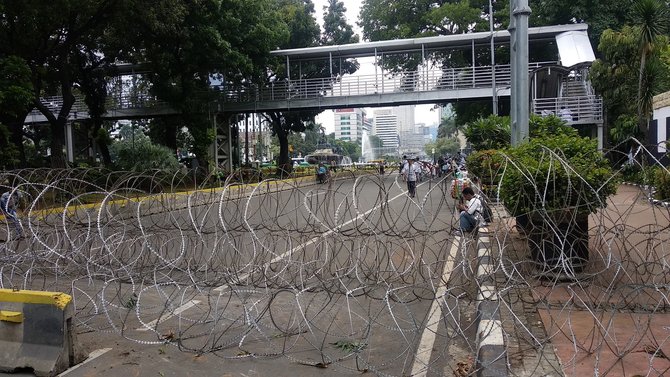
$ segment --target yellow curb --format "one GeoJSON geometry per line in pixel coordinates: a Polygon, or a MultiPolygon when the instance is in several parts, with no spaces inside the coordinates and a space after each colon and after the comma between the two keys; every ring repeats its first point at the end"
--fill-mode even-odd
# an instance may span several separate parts
{"type": "MultiPolygon", "coordinates": [[[[123,205],[128,202],[136,202],[138,203],[168,195],[175,196],[187,196],[195,193],[204,192],[214,193],[222,191],[227,187],[212,188],[199,190],[191,190],[168,193],[163,193],[147,195],[137,198],[114,199],[105,203],[108,205],[123,205]]],[[[277,186],[282,183],[293,181],[304,181],[305,178],[310,178],[312,175],[293,178],[260,182],[256,183],[239,184],[235,183],[229,185],[227,190],[241,190],[250,187],[255,187],[261,184],[273,184],[277,186]]],[[[34,214],[36,219],[41,220],[50,215],[62,213],[65,207],[55,207],[32,212],[31,215],[34,214]]],[[[67,208],[74,208],[73,212],[80,209],[101,208],[101,202],[96,203],[78,204],[67,208]]],[[[0,214],[0,220],[6,220],[6,216],[0,214]]]]}

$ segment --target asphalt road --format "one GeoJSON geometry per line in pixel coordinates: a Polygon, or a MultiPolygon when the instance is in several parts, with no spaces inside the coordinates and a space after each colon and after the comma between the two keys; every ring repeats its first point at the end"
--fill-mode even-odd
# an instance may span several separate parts
{"type": "Polygon", "coordinates": [[[416,198],[407,197],[405,185],[396,175],[336,179],[325,185],[271,184],[151,199],[100,208],[70,211],[64,216],[52,216],[42,222],[44,228],[36,240],[23,240],[36,253],[46,256],[31,276],[43,272],[42,285],[73,292],[77,311],[77,335],[82,353],[95,353],[88,361],[63,374],[70,376],[184,375],[276,376],[355,375],[368,372],[378,375],[452,375],[471,361],[476,352],[474,318],[476,287],[473,282],[474,247],[456,244],[449,231],[455,220],[446,182],[427,181],[420,184],[416,198]],[[43,268],[58,269],[59,275],[44,272],[43,268]]]}

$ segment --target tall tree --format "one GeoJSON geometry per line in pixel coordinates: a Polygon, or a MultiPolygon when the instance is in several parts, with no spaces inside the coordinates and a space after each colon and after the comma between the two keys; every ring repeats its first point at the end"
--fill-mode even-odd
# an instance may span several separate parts
{"type": "Polygon", "coordinates": [[[627,115],[636,115],[636,104],[630,98],[636,98],[638,65],[639,61],[637,57],[638,45],[635,37],[638,33],[632,26],[625,26],[620,31],[606,30],[602,33],[598,48],[602,56],[594,62],[590,70],[589,78],[595,90],[603,99],[604,126],[606,130],[614,130],[618,118],[627,115]]]}
{"type": "MultiPolygon", "coordinates": [[[[311,0],[278,0],[281,20],[289,30],[289,38],[282,44],[280,48],[312,47],[318,45],[320,34],[320,29],[313,16],[314,6],[311,0]]],[[[317,113],[313,111],[287,111],[285,112],[270,112],[265,115],[271,126],[273,136],[276,136],[279,143],[278,165],[282,171],[290,171],[292,167],[290,160],[288,146],[288,136],[293,132],[304,132],[306,128],[305,122],[312,121],[317,113]]],[[[287,68],[283,59],[277,59],[268,76],[268,81],[286,81],[294,79],[299,79],[317,77],[318,67],[314,64],[307,65],[298,71],[301,77],[287,77],[287,68]]]]}
{"type": "MultiPolygon", "coordinates": [[[[575,0],[571,1],[559,0],[530,0],[528,5],[532,8],[532,13],[529,20],[530,26],[558,25],[576,23],[587,23],[589,26],[589,37],[593,46],[597,46],[600,40],[601,34],[608,29],[620,29],[629,20],[630,14],[631,0],[575,0]]],[[[509,9],[507,13],[509,19],[509,9]]]]}
{"type": "MultiPolygon", "coordinates": [[[[212,80],[238,84],[256,82],[264,75],[264,67],[268,65],[269,53],[282,43],[288,36],[286,29],[280,21],[273,0],[236,1],[204,0],[187,2],[176,0],[162,0],[150,7],[143,2],[137,1],[130,16],[124,22],[129,26],[119,31],[123,41],[131,41],[134,49],[127,52],[129,61],[146,63],[150,73],[146,77],[151,83],[152,93],[169,103],[171,107],[179,111],[181,119],[179,123],[185,125],[194,139],[193,148],[201,166],[208,166],[208,149],[214,138],[208,114],[215,106],[217,94],[211,84],[212,80]]],[[[174,126],[176,122],[166,122],[174,126]]]]}
{"type": "Polygon", "coordinates": [[[613,142],[623,141],[626,137],[635,136],[645,140],[647,128],[644,119],[649,117],[652,96],[670,89],[670,64],[664,57],[670,50],[667,36],[659,36],[654,43],[653,48],[645,59],[642,79],[640,80],[641,61],[640,56],[640,26],[623,26],[620,31],[610,30],[603,32],[598,48],[602,57],[596,60],[591,67],[589,78],[596,92],[603,97],[604,117],[605,128],[613,142]],[[629,123],[632,118],[636,119],[637,130],[632,130],[629,123]],[[642,87],[641,101],[631,101],[631,98],[638,98],[640,91],[642,87]]]}
{"type": "Polygon", "coordinates": [[[102,0],[56,0],[47,2],[36,0],[3,2],[0,26],[0,39],[4,41],[0,46],[0,54],[20,56],[27,62],[32,72],[33,104],[47,119],[51,127],[51,167],[65,167],[65,157],[63,151],[65,126],[75,100],[73,89],[80,77],[75,63],[81,55],[96,50],[98,40],[103,34],[110,21],[122,7],[124,1],[102,0]],[[57,114],[52,113],[53,109],[44,99],[46,96],[60,95],[63,99],[57,114]]]}
{"type": "Polygon", "coordinates": [[[7,169],[18,167],[21,163],[25,164],[26,158],[22,143],[23,137],[22,127],[33,97],[30,79],[30,70],[24,60],[15,56],[0,59],[0,162],[0,168],[7,169]]]}
{"type": "Polygon", "coordinates": [[[648,63],[648,59],[654,52],[655,45],[658,39],[667,33],[669,24],[670,14],[670,9],[668,3],[662,0],[636,0],[633,5],[633,21],[639,28],[639,55],[640,59],[638,83],[637,96],[637,110],[640,129],[645,137],[647,134],[647,125],[651,114],[653,94],[653,80],[649,76],[651,67],[648,63]]]}
{"type": "MultiPolygon", "coordinates": [[[[293,48],[352,43],[359,41],[353,34],[350,27],[346,27],[346,20],[344,16],[345,9],[340,2],[332,1],[329,6],[335,5],[334,9],[326,11],[326,16],[328,23],[324,25],[325,30],[323,39],[319,27],[313,15],[314,11],[314,6],[311,0],[279,0],[281,18],[290,32],[290,37],[280,48],[293,48]]],[[[319,111],[300,111],[269,112],[265,115],[271,125],[273,135],[278,137],[279,147],[278,165],[285,171],[290,171],[292,166],[289,159],[288,140],[288,135],[294,132],[304,132],[307,122],[313,122],[319,111]]],[[[267,78],[268,82],[281,82],[287,80],[301,80],[315,78],[331,78],[330,82],[334,84],[339,77],[331,77],[331,69],[334,75],[341,73],[354,73],[358,68],[358,64],[353,61],[349,62],[344,62],[332,69],[328,61],[320,62],[301,62],[299,70],[291,70],[292,76],[288,77],[284,59],[276,59],[267,78]]]]}
{"type": "Polygon", "coordinates": [[[462,130],[465,124],[457,124],[456,119],[454,115],[449,115],[442,118],[438,127],[438,133],[437,138],[448,138],[455,137],[458,133],[458,132],[462,130]]]}

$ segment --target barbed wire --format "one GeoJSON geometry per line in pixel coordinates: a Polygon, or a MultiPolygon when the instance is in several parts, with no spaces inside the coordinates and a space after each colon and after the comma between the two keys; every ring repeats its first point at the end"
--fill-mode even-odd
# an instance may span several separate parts
{"type": "MultiPolygon", "coordinates": [[[[255,178],[253,182],[205,179],[197,184],[190,172],[169,174],[157,171],[134,173],[87,169],[28,169],[0,173],[0,191],[24,193],[19,218],[24,237],[17,238],[10,220],[5,219],[0,237],[0,286],[4,288],[61,291],[72,294],[78,331],[105,333],[146,345],[174,345],[183,351],[234,359],[282,357],[299,364],[394,376],[423,372],[460,375],[474,374],[477,367],[476,304],[481,285],[477,277],[477,239],[450,235],[458,220],[450,188],[451,176],[424,178],[416,198],[408,198],[402,178],[395,172],[382,176],[372,172],[341,171],[326,184],[316,184],[314,176],[276,180],[255,178]],[[432,331],[437,339],[433,357],[419,364],[417,347],[426,331],[432,331]],[[441,314],[436,322],[429,314],[435,302],[441,314]]],[[[670,329],[661,325],[669,315],[669,207],[649,202],[649,188],[624,185],[588,218],[588,262],[578,274],[567,257],[558,261],[562,274],[549,274],[532,252],[535,237],[519,228],[501,204],[489,199],[498,216],[488,227],[498,303],[507,350],[507,363],[512,375],[575,374],[585,357],[598,375],[618,375],[631,358],[644,358],[648,369],[634,372],[643,375],[660,375],[669,371],[670,329]],[[621,335],[621,326],[634,330],[628,339],[621,335]]],[[[588,186],[560,153],[546,149],[544,156],[553,168],[569,172],[572,187],[582,202],[603,187],[588,186]]],[[[526,175],[542,203],[552,188],[551,176],[526,175]]],[[[653,155],[640,146],[638,155],[616,172],[616,178],[642,160],[654,162],[653,155]]],[[[558,240],[566,242],[565,230],[538,207],[558,240]]],[[[525,168],[510,159],[499,169],[502,174],[525,168]]]]}

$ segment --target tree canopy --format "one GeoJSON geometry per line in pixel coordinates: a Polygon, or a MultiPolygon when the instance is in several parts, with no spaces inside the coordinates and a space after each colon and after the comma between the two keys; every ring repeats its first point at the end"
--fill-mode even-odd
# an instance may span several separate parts
{"type": "MultiPolygon", "coordinates": [[[[371,41],[455,34],[489,30],[489,15],[488,0],[446,0],[437,2],[430,0],[404,1],[364,0],[362,4],[359,23],[363,31],[363,39],[371,41]]],[[[635,14],[632,10],[632,0],[605,0],[595,2],[591,0],[528,0],[532,12],[529,18],[529,27],[537,26],[582,23],[589,23],[589,35],[593,45],[597,46],[602,34],[608,29],[618,30],[627,23],[633,23],[635,14]]],[[[472,62],[472,53],[462,49],[428,54],[426,58],[448,67],[470,65],[490,65],[490,54],[486,48],[475,51],[475,62],[472,62]]],[[[476,104],[473,100],[453,103],[456,114],[456,122],[461,126],[491,113],[491,107],[487,100],[476,104]]],[[[507,29],[510,19],[509,0],[493,0],[493,11],[494,29],[499,30],[507,29]]],[[[396,59],[384,56],[385,68],[400,73],[415,69],[420,62],[419,58],[403,56],[396,59]]],[[[532,47],[531,54],[551,60],[550,44],[545,43],[532,47]]],[[[500,46],[496,48],[496,61],[506,63],[509,56],[509,47],[500,46]]],[[[507,111],[507,103],[503,100],[499,105],[503,113],[507,111]]]]}
{"type": "Polygon", "coordinates": [[[70,0],[42,1],[29,0],[17,2],[3,2],[0,35],[4,43],[0,47],[0,56],[16,56],[24,60],[31,70],[32,104],[49,120],[51,132],[52,167],[65,167],[63,152],[64,128],[78,92],[84,94],[93,118],[104,112],[107,80],[113,75],[112,65],[119,62],[143,63],[148,70],[145,78],[151,91],[183,114],[181,124],[186,126],[195,138],[194,147],[199,158],[205,160],[212,137],[203,108],[211,102],[210,77],[250,82],[260,80],[270,59],[269,52],[289,40],[288,29],[278,16],[277,2],[273,0],[230,1],[210,0],[191,2],[176,0],[141,1],[137,0],[70,0]],[[63,101],[56,114],[43,99],[49,96],[62,96],[63,101]]]}
{"type": "MultiPolygon", "coordinates": [[[[313,15],[314,6],[311,0],[279,0],[280,14],[284,23],[288,26],[290,37],[287,43],[281,48],[288,48],[311,47],[321,45],[332,45],[346,43],[355,43],[359,38],[352,33],[352,28],[347,24],[344,14],[345,8],[341,1],[330,1],[324,16],[325,22],[323,35],[313,15]]],[[[288,69],[292,77],[287,77],[286,62],[282,59],[277,59],[271,64],[270,72],[266,79],[268,82],[277,81],[316,78],[330,78],[333,85],[338,80],[340,73],[354,73],[358,68],[358,63],[354,61],[334,62],[335,66],[331,68],[328,60],[317,62],[300,62],[300,69],[288,69]],[[331,78],[331,71],[336,76],[331,78]]],[[[302,110],[297,111],[272,112],[265,114],[271,125],[273,135],[278,137],[280,149],[278,159],[278,163],[284,171],[290,171],[291,167],[288,148],[288,135],[295,132],[305,132],[306,122],[313,122],[320,111],[316,110],[302,110]]]]}

